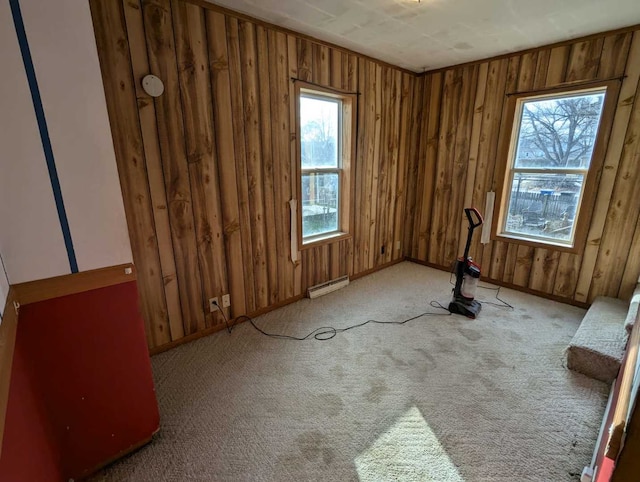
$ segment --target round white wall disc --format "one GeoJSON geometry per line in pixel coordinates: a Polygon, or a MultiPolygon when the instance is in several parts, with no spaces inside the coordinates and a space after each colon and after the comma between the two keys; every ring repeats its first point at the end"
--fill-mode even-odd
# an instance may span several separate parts
{"type": "Polygon", "coordinates": [[[142,80],[142,86],[145,92],[149,95],[153,97],[159,97],[164,91],[164,85],[161,79],[154,75],[149,74],[145,76],[142,80]]]}

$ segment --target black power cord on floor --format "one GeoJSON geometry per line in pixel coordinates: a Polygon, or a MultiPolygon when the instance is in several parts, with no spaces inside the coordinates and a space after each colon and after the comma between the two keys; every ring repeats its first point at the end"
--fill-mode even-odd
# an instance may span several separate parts
{"type": "Polygon", "coordinates": [[[510,310],[515,310],[514,306],[505,301],[499,297],[501,289],[501,287],[497,287],[487,286],[478,285],[478,288],[487,290],[496,291],[495,298],[499,303],[488,301],[481,301],[482,304],[486,304],[494,306],[501,308],[506,308],[510,310]]]}
{"type": "MultiPolygon", "coordinates": [[[[506,308],[510,310],[516,309],[512,305],[500,298],[500,292],[502,287],[498,286],[490,286],[482,285],[478,284],[478,288],[487,290],[492,291],[496,291],[495,299],[501,303],[497,303],[483,300],[480,304],[485,304],[490,305],[501,308],[506,308]]],[[[453,279],[455,267],[455,263],[454,263],[450,272],[450,278],[449,283],[453,286],[455,286],[453,279]]]]}
{"type": "MultiPolygon", "coordinates": [[[[299,337],[288,335],[269,333],[257,326],[252,318],[246,315],[242,315],[235,319],[230,326],[229,321],[224,312],[218,304],[213,302],[224,318],[227,331],[230,334],[238,322],[244,320],[248,321],[255,329],[264,335],[272,338],[302,341],[313,339],[320,341],[330,340],[339,334],[369,324],[394,325],[402,325],[425,316],[430,316],[443,315],[447,316],[451,314],[447,308],[437,301],[431,301],[430,306],[440,310],[446,311],[446,313],[432,312],[426,312],[401,321],[382,321],[370,319],[360,323],[349,326],[345,328],[325,327],[318,328],[303,337],[299,337]]],[[[492,291],[496,291],[495,298],[501,303],[496,303],[489,301],[482,301],[482,304],[486,304],[498,307],[513,310],[513,306],[499,297],[500,293],[501,287],[488,286],[478,285],[478,288],[492,291]]],[[[450,284],[455,285],[452,280],[453,269],[450,278],[450,284]]]]}
{"type": "Polygon", "coordinates": [[[229,325],[229,321],[219,305],[216,306],[223,316],[228,333],[231,333],[233,329],[239,321],[246,320],[258,331],[266,336],[279,339],[285,339],[299,341],[304,341],[310,339],[314,339],[320,341],[325,341],[334,338],[338,333],[342,333],[356,328],[364,326],[370,323],[374,324],[389,325],[402,325],[425,316],[434,316],[439,315],[450,316],[451,314],[446,308],[436,301],[431,301],[430,305],[435,308],[446,311],[446,313],[432,312],[426,312],[401,321],[382,321],[371,319],[365,321],[361,323],[352,325],[345,328],[323,327],[318,328],[303,337],[298,337],[287,335],[269,333],[257,326],[251,317],[243,315],[235,319],[233,324],[229,325]]]}

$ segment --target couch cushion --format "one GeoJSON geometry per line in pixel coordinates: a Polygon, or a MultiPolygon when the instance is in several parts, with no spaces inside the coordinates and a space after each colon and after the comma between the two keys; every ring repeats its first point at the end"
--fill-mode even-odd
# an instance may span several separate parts
{"type": "Polygon", "coordinates": [[[608,297],[597,297],[587,312],[581,324],[567,349],[567,367],[573,370],[602,381],[609,383],[616,378],[622,362],[627,336],[623,328],[629,305],[626,301],[608,297]]]}

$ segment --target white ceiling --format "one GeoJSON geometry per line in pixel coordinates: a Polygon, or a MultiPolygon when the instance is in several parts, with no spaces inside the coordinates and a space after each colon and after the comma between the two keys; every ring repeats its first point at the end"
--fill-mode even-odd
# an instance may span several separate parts
{"type": "Polygon", "coordinates": [[[640,2],[636,0],[423,0],[419,3],[415,0],[209,0],[209,1],[252,16],[353,50],[404,68],[419,72],[485,58],[640,23],[640,2]]]}

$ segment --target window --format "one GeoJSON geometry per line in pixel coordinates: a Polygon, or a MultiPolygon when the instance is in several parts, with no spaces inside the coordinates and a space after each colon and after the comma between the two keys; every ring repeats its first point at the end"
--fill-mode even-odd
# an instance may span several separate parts
{"type": "Polygon", "coordinates": [[[611,109],[606,107],[610,86],[602,85],[597,87],[558,91],[542,94],[517,96],[512,100],[513,130],[507,152],[497,220],[496,235],[513,241],[529,244],[552,245],[572,251],[583,244],[588,228],[590,210],[593,206],[596,174],[602,163],[603,153],[598,147],[604,134],[611,126],[604,126],[605,113],[611,109]]]}
{"type": "Polygon", "coordinates": [[[351,137],[353,130],[353,96],[308,87],[301,82],[296,82],[297,86],[298,112],[298,126],[299,188],[300,234],[303,246],[345,235],[349,233],[351,180],[350,169],[353,152],[353,143],[351,137]]]}

